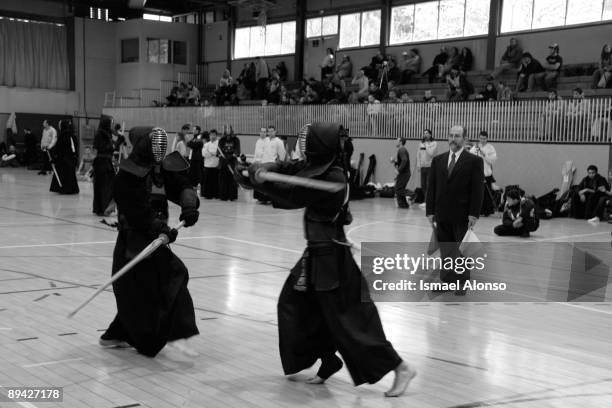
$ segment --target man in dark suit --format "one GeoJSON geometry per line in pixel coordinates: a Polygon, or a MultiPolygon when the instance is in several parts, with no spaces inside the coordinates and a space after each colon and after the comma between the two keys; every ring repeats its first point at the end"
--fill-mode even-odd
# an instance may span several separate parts
{"type": "MultiPolygon", "coordinates": [[[[435,232],[440,245],[440,250],[442,259],[449,257],[455,258],[460,257],[459,246],[467,231],[475,226],[479,215],[484,192],[484,178],[483,159],[470,153],[464,146],[466,139],[466,132],[463,126],[456,125],[450,128],[449,141],[450,151],[436,156],[432,160],[428,184],[426,202],[426,214],[435,232]]],[[[452,270],[441,269],[440,274],[441,282],[458,282],[461,288],[464,282],[470,278],[469,270],[460,275],[452,270]]],[[[465,291],[457,290],[456,295],[464,295],[465,291]]]]}

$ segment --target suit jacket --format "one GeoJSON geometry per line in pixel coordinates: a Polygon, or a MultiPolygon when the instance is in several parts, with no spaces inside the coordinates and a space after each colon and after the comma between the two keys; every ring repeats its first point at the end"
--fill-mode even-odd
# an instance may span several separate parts
{"type": "Polygon", "coordinates": [[[449,178],[447,166],[450,152],[443,153],[434,157],[431,164],[431,168],[428,178],[428,184],[426,202],[426,214],[435,216],[436,221],[455,224],[468,223],[468,215],[479,217],[484,193],[484,171],[482,158],[472,154],[465,149],[457,160],[453,170],[449,178]]]}

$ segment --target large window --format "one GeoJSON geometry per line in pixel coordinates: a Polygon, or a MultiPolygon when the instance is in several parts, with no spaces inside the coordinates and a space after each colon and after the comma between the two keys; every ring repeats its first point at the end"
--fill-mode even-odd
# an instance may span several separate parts
{"type": "Polygon", "coordinates": [[[172,17],[153,14],[148,14],[144,13],[143,15],[143,19],[148,20],[157,21],[168,22],[172,22],[172,17]]]}
{"type": "Polygon", "coordinates": [[[187,43],[183,41],[172,41],[168,39],[159,39],[149,38],[147,41],[147,62],[152,63],[168,64],[170,63],[183,65],[187,65],[187,43]]]}
{"type": "Polygon", "coordinates": [[[287,54],[295,53],[296,29],[296,21],[292,21],[275,24],[270,24],[264,27],[258,26],[239,28],[235,29],[234,48],[234,58],[250,58],[260,56],[287,54]]]}
{"type": "Polygon", "coordinates": [[[381,10],[374,10],[358,13],[341,15],[340,20],[340,25],[339,48],[361,47],[379,44],[380,40],[381,18],[381,10]]]}
{"type": "Polygon", "coordinates": [[[453,38],[468,36],[483,35],[488,33],[489,14],[490,0],[439,0],[399,6],[392,8],[391,17],[390,44],[395,44],[424,41],[453,38]]]}
{"type": "Polygon", "coordinates": [[[603,21],[612,19],[612,0],[505,0],[503,4],[501,32],[507,32],[527,30],[603,21]]]}
{"type": "Polygon", "coordinates": [[[306,20],[306,37],[309,38],[327,36],[332,35],[336,35],[338,32],[338,15],[331,15],[333,16],[328,16],[312,18],[306,20]]]}

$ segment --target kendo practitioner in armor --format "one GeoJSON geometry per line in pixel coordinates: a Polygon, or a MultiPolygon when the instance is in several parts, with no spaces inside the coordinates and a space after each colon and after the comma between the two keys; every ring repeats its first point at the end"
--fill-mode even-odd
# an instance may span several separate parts
{"type": "Polygon", "coordinates": [[[312,384],[321,384],[344,365],[335,352],[340,352],[355,385],[376,383],[391,371],[395,372],[394,385],[384,395],[391,397],[401,396],[417,372],[403,361],[386,338],[375,304],[370,300],[366,282],[353,258],[350,245],[347,241],[344,229],[352,220],[348,207],[348,187],[336,193],[262,180],[260,176],[265,171],[346,184],[347,180],[341,134],[343,130],[339,124],[320,123],[306,126],[299,132],[298,147],[304,159],[292,162],[253,164],[248,167],[249,179],[243,175],[244,166],[236,165],[236,179],[242,186],[253,188],[267,195],[275,207],[289,209],[305,208],[303,222],[307,248],[285,282],[278,303],[279,342],[282,365],[286,375],[294,374],[312,366],[319,358],[322,362],[316,376],[307,381],[312,384]]]}
{"type": "MultiPolygon", "coordinates": [[[[120,163],[120,169],[115,179],[114,194],[118,211],[118,235],[113,256],[112,273],[116,273],[155,239],[165,235],[170,244],[177,238],[177,230],[168,226],[168,199],[181,207],[180,219],[187,228],[197,223],[199,202],[188,176],[189,165],[177,151],[166,156],[167,136],[163,129],[150,127],[136,127],[129,132],[133,149],[129,157],[120,163]]],[[[187,288],[188,272],[184,264],[171,250],[168,245],[162,245],[154,253],[137,264],[124,276],[113,283],[118,313],[100,340],[100,345],[107,347],[122,347],[133,346],[140,353],[153,358],[169,342],[187,354],[194,354],[184,343],[184,339],[200,334],[196,325],[193,301],[187,288]]]]}

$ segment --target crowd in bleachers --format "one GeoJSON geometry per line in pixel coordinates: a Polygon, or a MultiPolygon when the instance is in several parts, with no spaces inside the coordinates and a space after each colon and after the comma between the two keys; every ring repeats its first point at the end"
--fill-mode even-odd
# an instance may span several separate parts
{"type": "Polygon", "coordinates": [[[320,66],[320,79],[306,78],[299,83],[287,82],[287,67],[282,61],[272,68],[262,56],[245,64],[236,78],[226,68],[209,98],[201,97],[197,87],[190,83],[175,87],[167,98],[169,106],[209,105],[238,105],[242,101],[256,100],[266,105],[367,103],[405,103],[438,100],[434,95],[416,99],[410,94],[411,85],[425,78],[429,84],[445,83],[444,98],[449,101],[484,100],[512,100],[518,93],[540,91],[556,91],[559,77],[563,75],[592,75],[591,88],[612,88],[612,54],[609,44],[603,46],[597,66],[572,68],[564,67],[559,44],[550,44],[548,54],[540,60],[522,48],[517,39],[512,37],[497,66],[485,77],[487,82],[477,90],[472,82],[479,76],[470,73],[474,65],[474,56],[469,48],[464,48],[442,46],[429,67],[423,71],[423,61],[418,49],[414,48],[402,52],[399,60],[391,55],[375,54],[368,65],[356,69],[349,55],[337,56],[333,49],[328,48],[320,66]],[[514,73],[516,80],[511,80],[514,73]]]}

